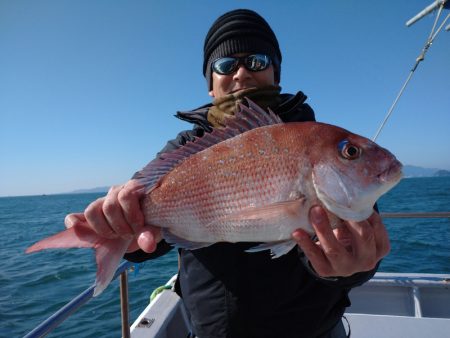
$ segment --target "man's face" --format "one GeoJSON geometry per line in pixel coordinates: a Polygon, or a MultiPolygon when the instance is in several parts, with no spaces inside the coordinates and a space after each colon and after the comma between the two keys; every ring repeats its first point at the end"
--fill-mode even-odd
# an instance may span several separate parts
{"type": "MultiPolygon", "coordinates": [[[[274,69],[272,63],[268,68],[262,71],[255,72],[247,70],[243,65],[240,65],[238,69],[234,73],[227,75],[223,75],[212,72],[212,89],[208,94],[216,99],[240,90],[255,87],[261,87],[269,85],[276,85],[274,77],[274,69]]],[[[243,56],[250,55],[247,53],[241,53],[237,54],[233,54],[232,56],[243,56]]]]}

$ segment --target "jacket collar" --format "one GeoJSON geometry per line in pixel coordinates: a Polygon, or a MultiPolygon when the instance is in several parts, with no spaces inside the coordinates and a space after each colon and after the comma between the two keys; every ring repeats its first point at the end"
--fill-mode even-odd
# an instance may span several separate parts
{"type": "MultiPolygon", "coordinates": [[[[212,103],[209,103],[189,111],[178,111],[175,117],[188,122],[198,125],[207,131],[211,131],[212,127],[207,119],[208,110],[212,105],[212,103]]],[[[306,101],[307,97],[303,92],[299,91],[295,95],[289,94],[280,94],[282,98],[282,103],[275,109],[275,113],[281,117],[291,111],[296,107],[303,104],[306,101]]]]}

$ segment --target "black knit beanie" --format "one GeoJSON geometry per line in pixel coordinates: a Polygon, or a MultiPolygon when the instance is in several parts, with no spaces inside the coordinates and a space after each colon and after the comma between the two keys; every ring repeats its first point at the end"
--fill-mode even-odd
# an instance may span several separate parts
{"type": "Polygon", "coordinates": [[[219,17],[212,25],[206,36],[204,44],[204,52],[203,73],[206,79],[209,90],[212,90],[211,71],[211,63],[218,58],[231,55],[237,53],[260,53],[269,55],[272,59],[274,68],[276,81],[280,81],[280,69],[282,58],[281,53],[277,39],[269,24],[260,15],[253,11],[245,9],[238,9],[226,13],[219,17]]]}

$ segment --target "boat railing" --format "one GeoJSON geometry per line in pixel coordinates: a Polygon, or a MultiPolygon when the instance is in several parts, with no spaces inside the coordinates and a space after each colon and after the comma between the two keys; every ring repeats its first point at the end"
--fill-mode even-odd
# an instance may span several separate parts
{"type": "MultiPolygon", "coordinates": [[[[68,303],[24,336],[24,338],[38,338],[43,337],[52,331],[92,298],[95,285],[93,285],[74,298],[68,303]]],[[[118,268],[113,279],[115,279],[120,276],[120,289],[121,307],[122,329],[122,338],[130,338],[130,330],[128,294],[128,286],[127,273],[128,269],[135,265],[133,263],[125,261],[118,268]]],[[[396,212],[386,212],[380,214],[382,218],[450,218],[450,212],[416,212],[412,213],[396,212]]]]}
{"type": "Polygon", "coordinates": [[[450,218],[450,212],[409,212],[411,213],[403,212],[383,212],[379,215],[383,218],[450,218]]]}
{"type": "MultiPolygon", "coordinates": [[[[26,338],[33,338],[44,337],[52,331],[92,298],[94,293],[95,284],[94,284],[81,293],[60,309],[23,337],[26,338]]],[[[125,327],[129,327],[128,302],[127,270],[135,264],[133,263],[125,261],[117,269],[113,278],[116,279],[119,275],[121,276],[120,283],[122,321],[122,332],[125,327]],[[125,326],[124,323],[128,323],[125,326]]],[[[130,337],[129,330],[125,329],[128,333],[123,334],[124,338],[130,337]]]]}

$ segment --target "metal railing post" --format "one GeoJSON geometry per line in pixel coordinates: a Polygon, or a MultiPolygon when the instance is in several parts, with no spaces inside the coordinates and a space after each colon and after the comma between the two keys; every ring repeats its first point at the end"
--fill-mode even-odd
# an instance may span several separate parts
{"type": "Polygon", "coordinates": [[[122,338],[130,338],[129,312],[128,289],[128,284],[127,269],[121,273],[120,278],[120,295],[121,309],[122,331],[122,338]]]}

